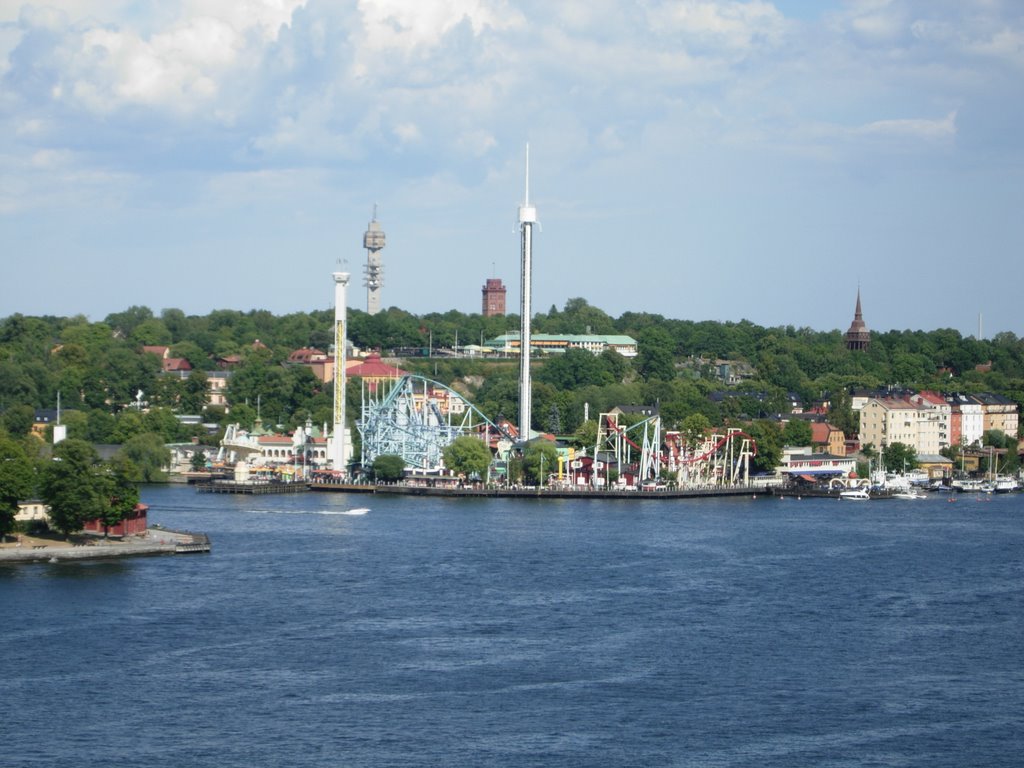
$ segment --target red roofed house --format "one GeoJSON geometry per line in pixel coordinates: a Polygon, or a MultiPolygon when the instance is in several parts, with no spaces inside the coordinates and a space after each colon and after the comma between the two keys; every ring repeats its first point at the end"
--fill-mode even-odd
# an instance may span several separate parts
{"type": "Polygon", "coordinates": [[[161,345],[144,345],[142,349],[143,354],[152,354],[159,358],[164,372],[173,372],[182,375],[192,370],[191,364],[184,358],[174,358],[170,357],[170,347],[161,345]]]}
{"type": "Polygon", "coordinates": [[[836,427],[824,422],[811,422],[812,436],[812,446],[816,449],[820,448],[826,453],[835,456],[846,456],[846,443],[844,433],[836,427]]]}
{"type": "Polygon", "coordinates": [[[164,371],[176,373],[184,375],[191,371],[192,367],[186,358],[167,358],[162,361],[164,371]]]}
{"type": "Polygon", "coordinates": [[[318,349],[309,347],[303,347],[292,352],[288,357],[287,362],[290,364],[308,364],[327,360],[327,354],[318,349]]]}

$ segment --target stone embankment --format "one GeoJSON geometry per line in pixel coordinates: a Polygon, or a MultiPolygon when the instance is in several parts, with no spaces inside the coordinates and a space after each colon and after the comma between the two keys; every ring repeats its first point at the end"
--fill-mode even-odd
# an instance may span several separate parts
{"type": "Polygon", "coordinates": [[[127,537],[123,539],[105,539],[99,536],[75,535],[68,540],[22,535],[15,540],[0,544],[0,564],[16,562],[54,562],[156,555],[210,552],[210,542],[205,534],[179,531],[153,526],[142,535],[127,537]]]}

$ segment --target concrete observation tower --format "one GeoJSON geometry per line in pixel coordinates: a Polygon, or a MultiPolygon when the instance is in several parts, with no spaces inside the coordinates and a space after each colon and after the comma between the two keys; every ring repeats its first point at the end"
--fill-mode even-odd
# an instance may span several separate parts
{"type": "Polygon", "coordinates": [[[380,310],[380,294],[383,283],[383,267],[380,251],[385,247],[385,235],[377,219],[377,208],[375,204],[372,219],[363,237],[363,244],[367,252],[367,260],[364,270],[364,284],[367,289],[367,314],[376,315],[380,310]]]}
{"type": "Polygon", "coordinates": [[[521,322],[520,345],[519,416],[519,438],[522,442],[531,438],[532,386],[530,372],[531,346],[531,322],[532,246],[533,228],[537,221],[537,209],[529,204],[529,144],[526,149],[525,195],[523,204],[517,209],[521,240],[521,283],[520,310],[521,322]]]}

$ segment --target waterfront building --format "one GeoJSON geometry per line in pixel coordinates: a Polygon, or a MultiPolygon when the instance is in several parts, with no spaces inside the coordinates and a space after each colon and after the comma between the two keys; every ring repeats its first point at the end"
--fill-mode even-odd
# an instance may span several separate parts
{"type": "Polygon", "coordinates": [[[1001,431],[1012,438],[1016,439],[1019,423],[1018,407],[1015,402],[1001,395],[990,393],[981,393],[973,396],[981,404],[983,419],[983,432],[994,430],[1001,431]]]}
{"type": "Polygon", "coordinates": [[[503,284],[500,278],[488,278],[482,288],[482,314],[485,317],[502,316],[506,314],[506,288],[503,284]]]}
{"type": "Polygon", "coordinates": [[[919,425],[918,452],[922,454],[938,455],[942,449],[949,448],[951,444],[951,407],[944,397],[935,392],[923,391],[909,398],[913,402],[923,408],[919,425]]]}
{"type": "Polygon", "coordinates": [[[812,447],[822,449],[826,453],[840,457],[845,457],[847,453],[845,436],[842,430],[824,421],[811,421],[810,425],[812,430],[812,447]]]}
{"type": "Polygon", "coordinates": [[[952,445],[964,447],[980,443],[983,437],[984,427],[982,405],[977,399],[970,395],[958,393],[944,395],[951,408],[950,441],[952,445]]]}
{"type": "Polygon", "coordinates": [[[938,453],[937,449],[930,451],[920,451],[919,446],[919,424],[924,408],[904,398],[886,397],[869,399],[860,411],[860,441],[862,445],[872,444],[878,451],[897,442],[914,448],[919,452],[938,453]]]}
{"type": "Polygon", "coordinates": [[[836,478],[847,478],[856,473],[856,461],[853,457],[839,456],[828,453],[814,453],[810,447],[786,447],[783,452],[782,462],[778,468],[778,473],[792,477],[800,477],[807,482],[814,482],[836,478]]]}
{"type": "MultiPolygon", "coordinates": [[[[531,339],[531,350],[543,352],[564,352],[572,348],[583,349],[597,355],[609,348],[626,358],[636,357],[638,353],[637,340],[625,335],[577,334],[532,334],[531,339]]],[[[520,350],[520,334],[513,332],[507,333],[485,342],[485,346],[501,351],[518,354],[520,350]]]]}

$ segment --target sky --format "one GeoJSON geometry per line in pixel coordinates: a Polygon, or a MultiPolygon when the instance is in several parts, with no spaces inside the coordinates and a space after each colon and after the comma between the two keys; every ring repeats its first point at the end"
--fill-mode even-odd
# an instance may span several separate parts
{"type": "Polygon", "coordinates": [[[332,307],[334,270],[351,271],[348,306],[365,310],[363,233],[375,210],[385,234],[383,304],[415,312],[480,312],[482,284],[491,276],[506,282],[510,312],[519,310],[519,252],[516,213],[525,196],[525,145],[530,147],[530,196],[540,222],[533,250],[535,312],[579,296],[613,316],[639,310],[676,318],[846,330],[860,289],[866,325],[873,330],[955,328],[965,335],[1023,334],[1019,299],[1024,267],[1024,3],[1019,0],[364,0],[67,0],[50,4],[0,0],[0,317],[21,314],[103,317],[134,305],[204,314],[214,309],[266,309],[278,314],[332,307]]]}

